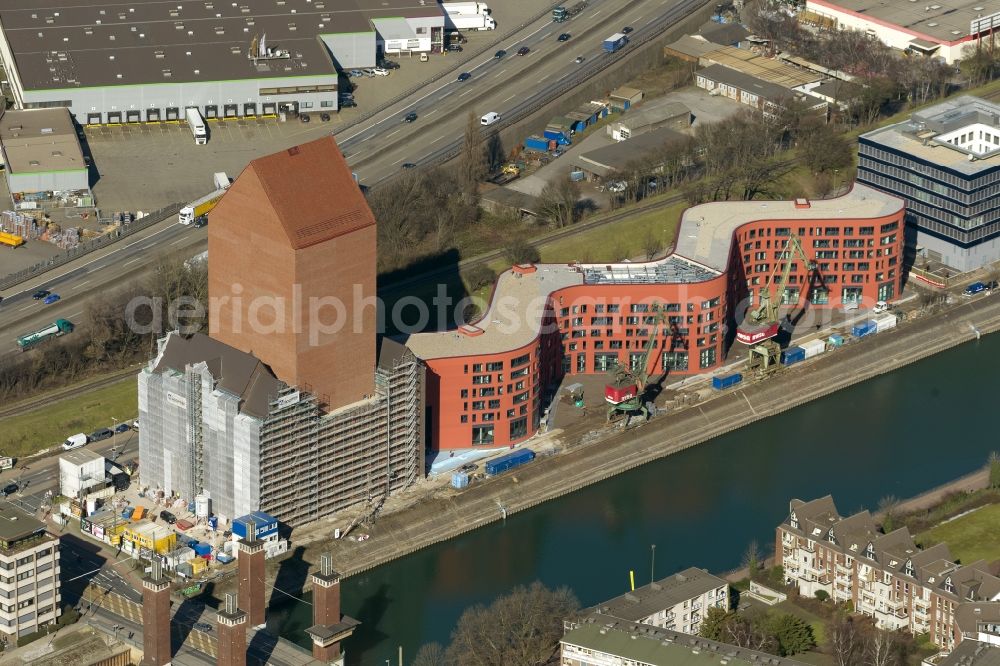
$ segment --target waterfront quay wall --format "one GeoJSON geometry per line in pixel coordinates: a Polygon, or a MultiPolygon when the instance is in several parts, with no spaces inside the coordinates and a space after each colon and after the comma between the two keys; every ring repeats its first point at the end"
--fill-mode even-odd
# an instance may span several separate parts
{"type": "MultiPolygon", "coordinates": [[[[565,454],[539,458],[536,462],[447,497],[428,497],[403,510],[381,516],[369,540],[360,543],[326,537],[313,540],[308,534],[300,545],[293,539],[292,550],[300,550],[306,561],[318,561],[319,552],[331,552],[343,577],[349,577],[501,519],[500,504],[510,515],[759,421],[977,338],[1000,330],[1000,298],[989,297],[971,302],[962,302],[935,315],[904,322],[897,328],[857,342],[789,368],[771,379],[746,385],[694,406],[662,414],[645,424],[625,431],[608,428],[608,437],[583,445],[567,442],[565,454]]],[[[279,562],[267,572],[273,581],[275,570],[285,562],[279,562]]]]}

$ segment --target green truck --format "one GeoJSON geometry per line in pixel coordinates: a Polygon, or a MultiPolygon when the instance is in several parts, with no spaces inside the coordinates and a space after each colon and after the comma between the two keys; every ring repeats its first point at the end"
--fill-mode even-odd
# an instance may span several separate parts
{"type": "Polygon", "coordinates": [[[555,7],[552,11],[552,18],[553,22],[564,22],[583,11],[588,5],[584,0],[575,4],[568,9],[564,6],[555,7]]]}
{"type": "Polygon", "coordinates": [[[70,333],[74,330],[74,325],[69,320],[63,319],[57,319],[56,321],[39,330],[25,335],[18,338],[17,343],[21,350],[25,351],[49,339],[70,333]]]}

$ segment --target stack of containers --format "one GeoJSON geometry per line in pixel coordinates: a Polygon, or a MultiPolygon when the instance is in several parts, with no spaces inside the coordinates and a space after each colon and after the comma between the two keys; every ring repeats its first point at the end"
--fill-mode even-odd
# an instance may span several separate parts
{"type": "Polygon", "coordinates": [[[826,351],[826,343],[821,340],[813,340],[801,344],[800,347],[804,350],[805,354],[804,358],[807,359],[814,357],[826,351]]]}

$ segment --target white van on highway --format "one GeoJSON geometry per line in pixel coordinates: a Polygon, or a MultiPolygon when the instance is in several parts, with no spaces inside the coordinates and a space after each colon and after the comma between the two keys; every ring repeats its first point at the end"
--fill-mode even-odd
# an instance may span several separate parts
{"type": "Polygon", "coordinates": [[[496,112],[490,112],[481,117],[481,126],[488,126],[498,122],[501,120],[501,115],[496,112]]]}
{"type": "Polygon", "coordinates": [[[88,442],[88,436],[83,433],[79,433],[70,437],[63,443],[62,448],[65,450],[71,450],[85,446],[88,442]]]}

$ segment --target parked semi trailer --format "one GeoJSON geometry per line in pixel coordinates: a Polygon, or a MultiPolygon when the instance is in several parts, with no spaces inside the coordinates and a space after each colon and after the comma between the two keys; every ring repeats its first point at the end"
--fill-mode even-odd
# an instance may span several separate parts
{"type": "Polygon", "coordinates": [[[474,30],[478,31],[493,30],[496,28],[496,22],[489,14],[446,14],[445,19],[446,30],[474,30]]]}
{"type": "Polygon", "coordinates": [[[441,7],[447,15],[455,14],[458,15],[491,15],[491,10],[485,3],[473,2],[442,2],[441,7]]]}
{"type": "Polygon", "coordinates": [[[552,18],[553,22],[563,22],[579,14],[588,6],[587,2],[580,1],[568,8],[561,6],[555,7],[552,12],[552,18]]]}
{"type": "Polygon", "coordinates": [[[22,336],[17,339],[18,346],[24,351],[41,343],[49,339],[60,336],[73,331],[75,326],[68,320],[64,319],[57,319],[55,322],[37,331],[22,336]]]}

